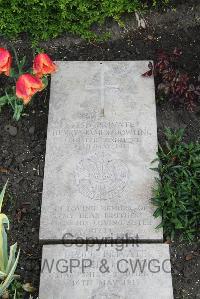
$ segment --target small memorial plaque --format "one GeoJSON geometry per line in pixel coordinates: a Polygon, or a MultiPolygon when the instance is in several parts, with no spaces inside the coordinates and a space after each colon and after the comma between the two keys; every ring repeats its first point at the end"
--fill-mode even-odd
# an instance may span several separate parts
{"type": "Polygon", "coordinates": [[[173,293],[171,275],[171,270],[169,252],[169,246],[165,244],[145,244],[141,245],[121,244],[82,244],[81,248],[79,244],[74,244],[67,248],[66,245],[45,245],[43,248],[43,255],[41,272],[40,291],[39,299],[122,299],[173,299],[173,293]]]}

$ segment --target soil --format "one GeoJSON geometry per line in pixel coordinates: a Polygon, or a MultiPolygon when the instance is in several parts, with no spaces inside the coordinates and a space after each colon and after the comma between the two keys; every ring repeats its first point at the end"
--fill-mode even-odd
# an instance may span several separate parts
{"type": "MultiPolygon", "coordinates": [[[[17,241],[21,250],[21,258],[19,264],[18,271],[24,282],[32,282],[34,286],[38,287],[39,283],[41,252],[38,237],[43,176],[48,115],[49,89],[35,98],[33,104],[26,109],[25,114],[19,122],[15,122],[9,109],[4,109],[0,116],[0,187],[9,177],[9,187],[4,209],[11,220],[10,243],[17,241]]],[[[177,26],[172,29],[169,24],[162,28],[149,27],[131,32],[117,40],[111,40],[100,43],[89,43],[83,42],[66,47],[65,36],[59,39],[59,43],[47,42],[43,44],[44,48],[48,49],[48,53],[56,60],[147,60],[154,59],[156,50],[162,48],[170,51],[177,47],[183,50],[183,55],[180,66],[191,75],[197,77],[200,71],[200,25],[185,28],[177,26]]],[[[170,244],[171,252],[174,297],[178,299],[187,298],[191,299],[200,298],[200,243],[190,244],[176,242],[170,244]]],[[[160,103],[157,107],[158,133],[159,142],[163,142],[163,127],[180,128],[185,128],[185,142],[200,140],[200,106],[193,112],[188,112],[182,107],[175,106],[171,103],[160,103]]],[[[32,52],[25,36],[23,42],[14,43],[21,55],[26,54],[31,61],[32,52]]],[[[2,41],[3,45],[7,43],[6,39],[2,41]]],[[[191,6],[197,1],[191,1],[191,6]]],[[[1,85],[5,82],[1,80],[1,85]]]]}

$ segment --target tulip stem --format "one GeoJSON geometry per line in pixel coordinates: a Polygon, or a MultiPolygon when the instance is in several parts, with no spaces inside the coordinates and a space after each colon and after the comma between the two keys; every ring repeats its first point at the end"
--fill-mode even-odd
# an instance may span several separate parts
{"type": "Polygon", "coordinates": [[[17,67],[18,67],[18,71],[19,75],[21,75],[21,71],[20,64],[17,53],[14,47],[11,45],[12,49],[13,50],[16,61],[17,67]]]}

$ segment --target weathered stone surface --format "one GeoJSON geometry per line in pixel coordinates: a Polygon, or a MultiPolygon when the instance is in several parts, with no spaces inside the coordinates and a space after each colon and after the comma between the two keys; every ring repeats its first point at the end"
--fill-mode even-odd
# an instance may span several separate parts
{"type": "Polygon", "coordinates": [[[85,243],[81,248],[73,244],[69,249],[62,245],[48,245],[43,247],[43,252],[42,269],[40,287],[40,299],[117,299],[172,299],[173,295],[169,254],[169,248],[167,244],[124,245],[124,248],[119,245],[113,244],[107,245],[103,244],[97,245],[89,245],[93,247],[87,247],[85,243]]]}
{"type": "Polygon", "coordinates": [[[97,239],[111,238],[115,239],[132,238],[138,238],[142,240],[162,240],[162,230],[154,230],[160,221],[153,218],[153,208],[150,203],[155,173],[149,169],[157,151],[157,134],[154,83],[152,78],[145,78],[140,75],[147,69],[148,61],[132,62],[59,62],[59,71],[52,77],[47,144],[46,154],[40,237],[41,241],[54,240],[71,239],[81,238],[86,239],[90,238],[97,239]]]}

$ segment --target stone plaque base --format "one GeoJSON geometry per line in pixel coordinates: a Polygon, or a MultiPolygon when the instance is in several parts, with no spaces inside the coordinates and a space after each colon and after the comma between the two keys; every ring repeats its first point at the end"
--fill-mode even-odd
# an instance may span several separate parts
{"type": "Polygon", "coordinates": [[[43,251],[40,290],[40,299],[120,299],[171,299],[173,298],[169,250],[169,246],[164,244],[133,244],[111,244],[107,245],[103,244],[80,244],[76,245],[44,245],[43,251]]]}

